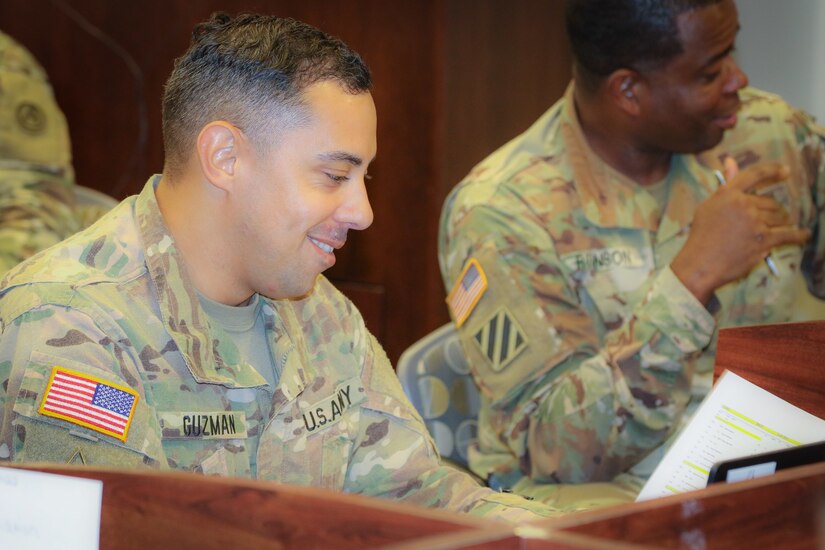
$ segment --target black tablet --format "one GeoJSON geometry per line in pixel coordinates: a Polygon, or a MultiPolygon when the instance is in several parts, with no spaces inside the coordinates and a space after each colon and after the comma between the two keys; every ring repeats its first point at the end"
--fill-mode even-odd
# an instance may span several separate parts
{"type": "Polygon", "coordinates": [[[781,469],[825,461],[825,441],[797,446],[740,458],[726,460],[718,462],[711,468],[708,479],[708,484],[716,482],[735,482],[770,475],[781,469]]]}

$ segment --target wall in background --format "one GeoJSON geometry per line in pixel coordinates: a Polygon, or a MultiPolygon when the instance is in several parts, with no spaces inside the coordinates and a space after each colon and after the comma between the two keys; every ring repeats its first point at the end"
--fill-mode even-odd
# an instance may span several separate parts
{"type": "Polygon", "coordinates": [[[737,57],[742,67],[748,74],[752,85],[781,95],[792,104],[806,110],[818,118],[820,123],[825,122],[825,0],[796,0],[781,2],[774,0],[740,0],[737,4],[739,10],[741,29],[737,43],[737,57]]]}
{"type": "Polygon", "coordinates": [[[327,275],[360,308],[370,329],[379,339],[394,362],[406,347],[448,320],[436,251],[436,235],[442,202],[453,185],[488,153],[523,130],[561,95],[570,75],[570,57],[564,40],[561,3],[542,0],[203,0],[142,0],[133,3],[104,0],[1,0],[0,27],[29,48],[49,72],[58,101],[69,121],[78,183],[121,197],[139,192],[149,175],[162,169],[160,98],[174,59],[185,51],[194,24],[207,18],[212,11],[257,12],[296,17],[342,38],[363,56],[374,72],[374,97],[378,112],[378,157],[370,167],[369,195],[376,215],[373,226],[364,232],[353,232],[327,275]]]}
{"type": "MultiPolygon", "coordinates": [[[[112,2],[108,0],[1,0],[0,26],[33,51],[48,71],[71,128],[78,182],[120,197],[139,191],[149,174],[161,170],[160,97],[174,58],[185,50],[193,24],[218,8],[232,13],[254,11],[298,17],[344,39],[364,56],[376,76],[374,93],[379,115],[379,153],[371,171],[370,195],[376,214],[374,226],[349,239],[329,275],[354,301],[394,361],[407,346],[448,319],[436,256],[436,235],[441,204],[448,191],[476,162],[523,130],[561,95],[569,79],[570,56],[563,30],[561,2],[542,0],[315,0],[142,0],[138,2],[112,2]]],[[[738,0],[742,25],[736,53],[754,85],[777,93],[825,120],[825,0],[738,0]]]]}

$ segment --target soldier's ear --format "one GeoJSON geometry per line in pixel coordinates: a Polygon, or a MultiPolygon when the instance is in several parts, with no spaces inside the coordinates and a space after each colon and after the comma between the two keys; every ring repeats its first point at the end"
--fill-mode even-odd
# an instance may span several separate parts
{"type": "Polygon", "coordinates": [[[239,159],[239,151],[243,146],[244,139],[239,129],[227,121],[213,121],[204,126],[201,130],[196,141],[196,148],[199,164],[204,177],[215,186],[227,191],[231,190],[237,174],[239,159]]]}
{"type": "Polygon", "coordinates": [[[606,82],[606,88],[608,96],[615,106],[622,111],[631,116],[637,116],[640,112],[640,100],[639,95],[640,89],[643,84],[638,73],[630,69],[618,69],[608,76],[606,82]]]}

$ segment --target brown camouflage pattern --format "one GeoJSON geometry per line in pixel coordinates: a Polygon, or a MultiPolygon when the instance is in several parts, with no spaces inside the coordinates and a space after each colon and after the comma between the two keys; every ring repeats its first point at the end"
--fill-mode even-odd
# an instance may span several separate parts
{"type": "Polygon", "coordinates": [[[751,89],[743,91],[739,123],[718,146],[700,155],[675,156],[666,183],[669,195],[663,212],[649,192],[602,162],[588,146],[572,108],[572,83],[566,94],[529,129],[484,160],[449,194],[441,216],[438,259],[448,293],[470,257],[479,260],[490,286],[458,333],[482,396],[478,443],[471,449],[470,466],[477,475],[541,498],[564,510],[590,506],[617,489],[631,498],[660,456],[663,444],[710,388],[718,327],[785,322],[792,313],[794,281],[803,265],[813,293],[824,297],[825,224],[820,223],[825,181],[823,132],[808,116],[788,106],[778,97],[751,89]],[[729,154],[745,167],[767,160],[782,160],[792,172],[781,197],[794,219],[814,232],[806,248],[789,246],[772,250],[781,275],[774,278],[762,263],[746,277],[719,289],[710,312],[692,296],[667,267],[686,241],[695,207],[718,188],[713,172],[729,154]],[[504,309],[528,343],[502,367],[477,340],[493,315],[504,309]],[[594,491],[591,482],[601,482],[605,492],[594,491]]]}
{"type": "Polygon", "coordinates": [[[90,224],[101,215],[101,211],[80,207],[75,199],[70,139],[66,119],[56,102],[45,71],[28,50],[4,33],[0,32],[0,276],[24,259],[62,240],[90,224]]]}
{"type": "Polygon", "coordinates": [[[442,465],[420,417],[406,399],[384,351],[366,328],[356,308],[322,276],[310,294],[297,300],[260,299],[270,357],[281,378],[274,391],[244,358],[222,329],[212,325],[202,309],[185,266],[162,219],[155,197],[156,175],[139,196],[126,199],[99,222],[9,272],[0,291],[0,382],[0,460],[64,462],[181,470],[203,474],[258,478],[389,498],[516,521],[553,514],[545,505],[482,488],[468,475],[442,465]],[[66,421],[38,414],[49,373],[54,364],[135,389],[140,395],[131,427],[124,442],[66,421]],[[225,428],[207,427],[209,418],[225,428]]]}

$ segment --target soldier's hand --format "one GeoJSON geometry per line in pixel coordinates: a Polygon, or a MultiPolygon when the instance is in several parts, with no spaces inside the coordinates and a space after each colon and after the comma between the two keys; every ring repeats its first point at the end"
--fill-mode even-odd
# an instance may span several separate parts
{"type": "Polygon", "coordinates": [[[715,290],[726,283],[746,275],[776,246],[787,244],[802,244],[810,237],[810,231],[793,226],[784,207],[772,198],[748,192],[761,186],[786,180],[790,173],[786,166],[776,163],[765,163],[740,171],[730,158],[725,164],[726,185],[722,186],[697,208],[687,242],[671,264],[672,271],[702,303],[707,303],[715,290]]]}

